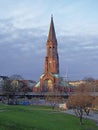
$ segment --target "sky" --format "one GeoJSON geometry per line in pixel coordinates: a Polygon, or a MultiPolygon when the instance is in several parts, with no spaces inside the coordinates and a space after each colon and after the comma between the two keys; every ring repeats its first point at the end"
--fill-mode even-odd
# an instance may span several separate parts
{"type": "Polygon", "coordinates": [[[0,0],[0,75],[9,76],[16,74],[20,75],[26,79],[30,79],[38,81],[43,73],[44,71],[44,64],[46,53],[46,44],[47,38],[49,31],[51,15],[53,15],[54,24],[58,43],[58,48],[60,68],[60,76],[65,77],[67,72],[69,80],[80,80],[86,77],[92,77],[98,80],[98,0],[35,0],[0,0]]]}

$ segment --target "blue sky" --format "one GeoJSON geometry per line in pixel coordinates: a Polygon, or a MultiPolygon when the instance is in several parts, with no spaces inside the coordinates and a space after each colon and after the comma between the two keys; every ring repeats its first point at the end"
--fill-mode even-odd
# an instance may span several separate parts
{"type": "Polygon", "coordinates": [[[0,0],[0,75],[6,75],[10,76],[14,74],[19,74],[28,79],[33,79],[38,81],[40,76],[44,71],[44,61],[46,54],[46,45],[47,37],[49,30],[51,14],[53,14],[54,21],[57,39],[58,41],[58,48],[60,63],[60,75],[65,77],[66,73],[66,69],[68,71],[68,75],[70,80],[82,79],[90,76],[94,78],[98,79],[98,68],[97,70],[98,64],[98,0],[35,0],[0,0]]]}

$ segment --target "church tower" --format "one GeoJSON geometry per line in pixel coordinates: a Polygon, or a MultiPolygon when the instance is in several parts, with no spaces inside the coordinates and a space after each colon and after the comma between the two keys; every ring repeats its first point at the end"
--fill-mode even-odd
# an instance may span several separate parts
{"type": "Polygon", "coordinates": [[[73,87],[66,82],[63,78],[59,76],[59,62],[58,49],[57,51],[58,45],[56,37],[55,29],[54,26],[53,17],[52,15],[51,19],[49,32],[46,44],[46,53],[44,67],[44,73],[40,76],[40,80],[35,86],[33,89],[34,92],[57,92],[55,91],[66,92],[73,91],[73,87]]]}
{"type": "Polygon", "coordinates": [[[59,60],[57,48],[58,44],[57,43],[56,35],[54,26],[53,17],[52,15],[51,18],[51,19],[49,32],[47,41],[46,46],[46,51],[47,53],[45,59],[44,69],[44,73],[40,78],[40,87],[41,91],[52,91],[54,90],[57,85],[58,87],[59,79],[59,60]]]}
{"type": "Polygon", "coordinates": [[[59,61],[57,49],[57,41],[54,27],[53,18],[52,16],[51,19],[51,20],[49,33],[46,46],[47,52],[47,56],[45,58],[44,73],[44,74],[48,73],[55,74],[59,74],[59,61]]]}

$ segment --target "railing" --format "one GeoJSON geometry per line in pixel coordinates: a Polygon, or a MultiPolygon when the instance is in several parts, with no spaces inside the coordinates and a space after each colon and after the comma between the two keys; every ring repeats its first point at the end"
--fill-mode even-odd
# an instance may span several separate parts
{"type": "MultiPolygon", "coordinates": [[[[65,92],[67,93],[63,92],[61,93],[57,92],[59,93],[53,92],[26,92],[28,93],[20,92],[8,92],[10,93],[6,92],[0,92],[1,97],[3,95],[7,95],[7,94],[19,96],[25,95],[32,96],[44,96],[49,95],[54,96],[52,95],[63,96],[68,96],[74,94],[73,92],[65,92]]],[[[98,96],[98,92],[89,92],[90,95],[94,96],[98,96]]],[[[76,93],[75,92],[75,94],[76,94],[76,93]]]]}
{"type": "Polygon", "coordinates": [[[0,92],[1,97],[3,95],[8,95],[6,94],[19,96],[25,95],[32,96],[44,96],[49,95],[54,96],[52,95],[63,96],[68,96],[72,93],[63,93],[65,92],[61,93],[49,92],[26,92],[28,93],[20,92],[0,92]]]}

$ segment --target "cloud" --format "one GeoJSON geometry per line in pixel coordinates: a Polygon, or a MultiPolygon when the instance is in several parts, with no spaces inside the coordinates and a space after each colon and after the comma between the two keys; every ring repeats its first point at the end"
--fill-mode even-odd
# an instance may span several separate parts
{"type": "MultiPolygon", "coordinates": [[[[13,24],[11,19],[6,19],[4,20],[0,20],[0,69],[1,75],[8,75],[19,74],[26,78],[35,79],[35,80],[39,80],[40,75],[44,72],[44,62],[46,54],[46,44],[47,38],[46,29],[36,28],[37,27],[31,28],[16,28],[13,24]]],[[[95,35],[78,35],[80,34],[75,35],[71,35],[67,34],[69,35],[59,35],[57,36],[58,44],[58,48],[60,64],[60,69],[61,75],[65,75],[66,70],[66,66],[68,66],[69,74],[69,78],[72,79],[79,79],[91,74],[92,77],[98,77],[97,73],[98,57],[98,37],[95,35]]]]}
{"type": "Polygon", "coordinates": [[[65,75],[66,71],[66,66],[68,67],[69,71],[69,78],[78,79],[80,79],[88,75],[95,76],[93,77],[98,77],[97,73],[98,73],[97,69],[98,61],[98,51],[97,53],[98,47],[98,42],[97,44],[98,39],[97,36],[82,36],[76,35],[78,36],[73,36],[59,37],[59,50],[60,62],[60,66],[62,75],[65,75]]]}
{"type": "Polygon", "coordinates": [[[45,47],[46,47],[45,42],[46,44],[46,36],[42,33],[40,33],[44,31],[39,28],[20,29],[16,28],[12,25],[11,28],[13,29],[10,29],[10,24],[8,24],[6,19],[4,23],[1,19],[0,23],[0,43],[0,61],[1,59],[0,69],[1,75],[11,75],[15,73],[18,73],[26,76],[31,78],[31,77],[37,80],[40,75],[41,74],[43,73],[43,65],[39,67],[39,63],[44,64],[44,56],[46,52],[45,47]],[[39,75],[39,73],[41,70],[41,73],[39,75]],[[38,70],[37,74],[36,71],[36,70],[38,70]],[[37,76],[36,77],[33,75],[37,75],[37,76]],[[3,24],[5,25],[1,26],[3,24]],[[35,69],[34,67],[35,65],[35,69]],[[43,35],[40,35],[41,34],[43,35]]]}
{"type": "MultiPolygon", "coordinates": [[[[13,0],[8,1],[6,0],[2,0],[4,1],[0,1],[0,18],[4,19],[11,20],[10,24],[17,28],[23,29],[26,28],[45,28],[47,25],[47,29],[48,27],[51,14],[55,15],[54,16],[54,20],[56,21],[56,27],[57,33],[58,35],[62,34],[69,35],[85,34],[98,35],[98,27],[97,8],[98,2],[92,2],[91,0],[83,1],[76,1],[78,0],[73,1],[71,0],[65,1],[55,0],[51,2],[52,1],[45,0],[47,1],[41,0],[35,0],[37,1],[31,0],[20,0],[13,0]]],[[[10,25],[10,29],[11,29],[11,25],[10,25]]]]}

